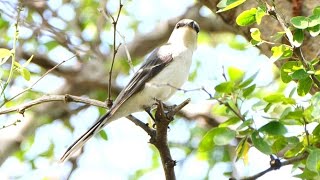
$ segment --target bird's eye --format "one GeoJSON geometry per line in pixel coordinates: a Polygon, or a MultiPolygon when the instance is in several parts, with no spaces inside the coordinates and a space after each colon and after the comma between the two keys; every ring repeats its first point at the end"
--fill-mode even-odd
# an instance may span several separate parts
{"type": "Polygon", "coordinates": [[[181,27],[181,24],[177,24],[176,27],[177,29],[181,27]]]}

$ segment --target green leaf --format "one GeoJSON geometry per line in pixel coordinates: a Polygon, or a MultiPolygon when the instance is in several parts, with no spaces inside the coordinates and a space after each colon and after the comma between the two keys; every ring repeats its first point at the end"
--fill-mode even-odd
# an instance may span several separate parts
{"type": "Polygon", "coordinates": [[[299,80],[304,79],[310,76],[309,75],[304,69],[300,69],[296,71],[290,76],[294,79],[297,80],[299,80]]]}
{"type": "Polygon", "coordinates": [[[12,54],[10,50],[4,48],[0,48],[0,65],[4,64],[9,58],[12,54]]]}
{"type": "Polygon", "coordinates": [[[288,74],[294,71],[292,71],[292,70],[294,66],[298,66],[301,64],[295,61],[290,61],[288,62],[287,62],[283,65],[282,65],[280,73],[281,78],[284,83],[289,83],[292,79],[292,77],[288,74]]]}
{"type": "Polygon", "coordinates": [[[250,148],[250,144],[247,142],[247,138],[243,138],[239,143],[237,147],[236,148],[236,154],[237,156],[236,161],[237,161],[241,158],[246,157],[250,148]]]}
{"type": "Polygon", "coordinates": [[[249,126],[252,124],[253,124],[253,119],[247,119],[249,120],[245,120],[238,128],[237,126],[237,130],[240,130],[249,126]]]}
{"type": "Polygon", "coordinates": [[[293,53],[293,51],[291,47],[287,45],[281,44],[283,45],[277,46],[272,47],[271,52],[272,50],[272,55],[271,60],[275,61],[279,59],[285,59],[291,57],[293,53]]]}
{"type": "Polygon", "coordinates": [[[236,19],[236,23],[240,26],[245,26],[250,25],[256,22],[256,15],[257,9],[255,8],[251,8],[253,9],[247,10],[245,11],[240,14],[239,15],[236,19]]]}
{"type": "Polygon", "coordinates": [[[264,132],[270,135],[282,135],[286,133],[287,131],[286,127],[281,123],[277,121],[272,121],[263,126],[259,129],[260,132],[264,132]]]}
{"type": "Polygon", "coordinates": [[[320,15],[320,6],[318,6],[313,9],[313,14],[316,15],[320,15]]]}
{"type": "Polygon", "coordinates": [[[201,141],[199,146],[199,150],[200,152],[212,150],[213,149],[215,145],[221,146],[222,145],[226,145],[230,143],[235,137],[236,135],[235,131],[228,129],[230,128],[222,127],[216,127],[214,128],[213,128],[209,131],[206,134],[201,141]]]}
{"type": "Polygon", "coordinates": [[[259,42],[263,40],[261,38],[261,33],[259,29],[257,28],[251,28],[250,30],[252,39],[259,42]]]}
{"type": "Polygon", "coordinates": [[[282,99],[286,97],[282,94],[280,93],[273,93],[275,94],[270,94],[264,97],[263,100],[270,103],[276,103],[284,101],[282,99]]]}
{"type": "Polygon", "coordinates": [[[320,149],[312,149],[306,161],[306,167],[310,170],[314,172],[315,172],[319,173],[320,171],[320,149]]]}
{"type": "Polygon", "coordinates": [[[99,133],[99,134],[102,139],[107,141],[108,140],[108,136],[106,132],[103,130],[102,129],[99,133]]]}
{"type": "Polygon", "coordinates": [[[31,57],[21,66],[23,67],[27,67],[29,63],[30,63],[34,56],[35,55],[31,55],[31,57]]]}
{"type": "Polygon", "coordinates": [[[298,16],[291,18],[291,20],[290,21],[293,26],[299,29],[306,29],[308,27],[309,23],[308,18],[304,16],[298,16]]]}
{"type": "Polygon", "coordinates": [[[312,86],[313,81],[312,80],[310,77],[308,77],[304,79],[300,79],[298,82],[298,85],[297,92],[299,96],[304,96],[308,93],[309,93],[310,90],[312,86]]]}
{"type": "Polygon", "coordinates": [[[297,154],[301,153],[304,149],[304,147],[302,143],[300,141],[299,143],[295,143],[297,144],[291,149],[286,152],[285,151],[284,157],[289,158],[297,156],[297,154]]]}
{"type": "Polygon", "coordinates": [[[300,47],[303,42],[304,38],[304,35],[303,30],[299,29],[296,29],[293,34],[293,45],[296,47],[300,47]]]}
{"type": "Polygon", "coordinates": [[[254,84],[252,85],[247,88],[243,90],[243,97],[245,97],[245,98],[249,96],[255,89],[256,88],[256,84],[254,84]]]}
{"type": "Polygon", "coordinates": [[[47,48],[49,51],[53,49],[59,45],[60,44],[56,41],[50,41],[44,44],[47,48]]]}
{"type": "MultiPolygon", "coordinates": [[[[315,93],[311,99],[311,103],[313,107],[314,107],[312,112],[311,115],[316,119],[320,119],[320,105],[319,107],[320,103],[320,92],[317,92],[316,95],[315,93]]],[[[320,137],[320,134],[319,135],[320,137]]]]}
{"type": "Polygon", "coordinates": [[[272,150],[268,143],[261,137],[260,136],[258,131],[254,131],[256,132],[253,132],[251,136],[252,142],[255,148],[256,148],[261,152],[268,155],[272,154],[272,150]]]}
{"type": "Polygon", "coordinates": [[[286,138],[282,136],[278,137],[280,138],[277,138],[275,142],[274,142],[272,146],[272,150],[273,154],[275,154],[279,152],[283,149],[288,145],[288,142],[286,138]]]}
{"type": "Polygon", "coordinates": [[[30,79],[30,71],[29,73],[28,69],[24,68],[23,67],[20,71],[21,76],[26,80],[29,81],[30,79]]]}
{"type": "Polygon", "coordinates": [[[235,137],[236,136],[236,132],[228,128],[224,127],[220,127],[215,130],[215,136],[214,134],[213,140],[216,145],[226,145],[230,143],[235,137]]]}
{"type": "Polygon", "coordinates": [[[236,82],[240,82],[242,81],[245,74],[244,71],[241,70],[235,67],[232,67],[232,66],[228,68],[228,74],[229,76],[231,81],[236,82]]]}
{"type": "Polygon", "coordinates": [[[320,15],[312,15],[310,16],[309,17],[309,22],[308,27],[313,27],[320,24],[320,15]]]}
{"type": "Polygon", "coordinates": [[[220,93],[227,93],[227,94],[232,92],[234,88],[234,82],[224,82],[220,84],[215,87],[215,90],[220,93]]]}
{"type": "Polygon", "coordinates": [[[227,127],[231,125],[233,125],[241,121],[240,120],[238,117],[232,117],[230,118],[224,122],[219,125],[219,127],[227,127]]]}
{"type": "Polygon", "coordinates": [[[316,26],[311,27],[307,27],[309,28],[307,29],[312,37],[315,37],[320,34],[320,25],[316,25],[316,26]]]}
{"type": "Polygon", "coordinates": [[[252,83],[258,74],[259,72],[258,70],[257,72],[243,82],[239,85],[239,88],[243,88],[246,87],[252,83]]]}
{"type": "Polygon", "coordinates": [[[225,2],[226,7],[225,5],[224,8],[217,11],[216,13],[218,13],[226,11],[234,8],[240,5],[246,1],[247,0],[227,0],[226,2],[223,0],[224,1],[220,1],[217,6],[217,7],[221,6],[220,7],[223,5],[221,4],[225,2]]]}
{"type": "Polygon", "coordinates": [[[265,16],[267,13],[261,8],[259,6],[256,12],[256,20],[258,25],[260,25],[261,21],[264,15],[265,16]]]}

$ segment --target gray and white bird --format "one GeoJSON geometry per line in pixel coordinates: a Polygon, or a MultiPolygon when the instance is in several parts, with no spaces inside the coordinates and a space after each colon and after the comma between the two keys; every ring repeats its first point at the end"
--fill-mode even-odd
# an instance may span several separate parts
{"type": "Polygon", "coordinates": [[[181,87],[187,79],[189,74],[189,70],[191,65],[193,53],[197,47],[197,38],[200,27],[196,21],[189,19],[183,19],[177,23],[167,43],[155,49],[151,54],[144,62],[138,71],[134,75],[130,81],[117,97],[109,111],[104,115],[86,132],[68,148],[60,160],[61,162],[65,161],[68,157],[80,148],[92,137],[105,127],[109,123],[122,117],[126,117],[132,113],[146,110],[156,103],[156,99],[158,100],[165,101],[171,97],[179,87],[181,87]]]}

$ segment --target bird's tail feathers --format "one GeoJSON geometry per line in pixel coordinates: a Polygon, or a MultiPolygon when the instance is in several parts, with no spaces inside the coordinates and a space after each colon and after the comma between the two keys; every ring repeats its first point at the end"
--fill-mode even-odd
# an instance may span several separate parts
{"type": "Polygon", "coordinates": [[[64,154],[60,159],[60,163],[64,162],[67,159],[75,152],[83,146],[87,141],[101,130],[105,125],[109,123],[108,119],[110,118],[110,111],[107,113],[98,120],[91,128],[78,139],[70,146],[69,147],[64,154]]]}

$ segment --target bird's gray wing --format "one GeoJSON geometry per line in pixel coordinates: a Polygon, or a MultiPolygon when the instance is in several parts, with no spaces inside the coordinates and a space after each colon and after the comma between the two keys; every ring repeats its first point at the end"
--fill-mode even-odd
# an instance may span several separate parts
{"type": "MultiPolygon", "coordinates": [[[[171,53],[164,54],[160,54],[159,52],[159,48],[156,48],[151,54],[142,65],[140,68],[134,75],[130,81],[125,88],[121,91],[116,100],[114,103],[114,105],[111,109],[111,114],[117,110],[123,103],[133,95],[142,90],[147,82],[157,75],[162,69],[172,62],[173,58],[171,53]]],[[[166,46],[169,48],[169,44],[163,46],[166,46]]]]}
{"type": "Polygon", "coordinates": [[[159,49],[155,49],[151,55],[147,59],[136,73],[128,84],[121,92],[114,103],[114,106],[103,116],[85,133],[68,148],[60,160],[62,162],[66,160],[70,155],[85,144],[85,142],[97,133],[108,123],[107,119],[112,116],[115,111],[128,99],[133,95],[143,89],[146,83],[154,77],[165,67],[173,60],[171,53],[165,54],[159,54],[159,49]]]}

